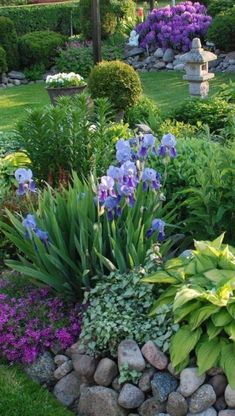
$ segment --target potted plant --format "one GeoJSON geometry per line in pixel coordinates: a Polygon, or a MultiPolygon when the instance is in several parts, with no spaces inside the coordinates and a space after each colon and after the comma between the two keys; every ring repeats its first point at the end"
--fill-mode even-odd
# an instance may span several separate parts
{"type": "Polygon", "coordinates": [[[55,105],[57,100],[58,96],[68,96],[82,93],[86,87],[86,83],[80,75],[73,72],[68,73],[58,73],[54,75],[47,75],[46,82],[47,86],[46,88],[51,100],[52,104],[55,105]]]}

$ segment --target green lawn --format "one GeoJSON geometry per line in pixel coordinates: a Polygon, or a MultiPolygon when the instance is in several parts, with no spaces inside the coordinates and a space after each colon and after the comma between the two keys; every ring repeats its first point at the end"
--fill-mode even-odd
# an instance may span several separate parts
{"type": "Polygon", "coordinates": [[[15,366],[11,366],[0,364],[0,415],[3,416],[72,416],[73,414],[60,404],[48,391],[29,379],[28,377],[15,366]]]}
{"type": "MultiPolygon", "coordinates": [[[[15,123],[23,118],[26,108],[39,108],[49,103],[49,99],[44,84],[30,84],[32,85],[21,86],[0,90],[0,131],[8,131],[14,128],[15,123]]],[[[155,100],[159,105],[161,109],[165,112],[175,107],[188,97],[188,83],[182,80],[183,73],[179,72],[151,72],[147,73],[143,73],[141,77],[145,94],[155,100]]],[[[215,79],[211,81],[211,93],[216,92],[221,84],[230,80],[235,81],[235,74],[216,74],[215,79]]]]}

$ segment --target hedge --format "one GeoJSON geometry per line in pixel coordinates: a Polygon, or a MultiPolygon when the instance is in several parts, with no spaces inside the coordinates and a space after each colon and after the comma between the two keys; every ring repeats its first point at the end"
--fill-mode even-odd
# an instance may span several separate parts
{"type": "Polygon", "coordinates": [[[14,7],[0,7],[0,16],[5,16],[10,18],[14,22],[17,34],[20,36],[30,32],[48,30],[58,32],[65,35],[71,35],[71,15],[72,17],[73,34],[80,33],[79,3],[80,2],[70,2],[46,5],[42,4],[38,5],[26,5],[14,7]]]}

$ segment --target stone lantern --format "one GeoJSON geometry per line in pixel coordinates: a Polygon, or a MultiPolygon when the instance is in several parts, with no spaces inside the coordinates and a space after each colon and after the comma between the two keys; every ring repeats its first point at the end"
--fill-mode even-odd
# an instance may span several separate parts
{"type": "Polygon", "coordinates": [[[192,42],[192,49],[187,53],[182,56],[182,60],[185,64],[186,75],[182,79],[189,81],[189,90],[191,96],[196,96],[204,98],[208,96],[209,88],[209,80],[215,77],[214,73],[208,73],[208,63],[218,58],[216,55],[210,52],[203,49],[199,38],[194,38],[192,42]]]}

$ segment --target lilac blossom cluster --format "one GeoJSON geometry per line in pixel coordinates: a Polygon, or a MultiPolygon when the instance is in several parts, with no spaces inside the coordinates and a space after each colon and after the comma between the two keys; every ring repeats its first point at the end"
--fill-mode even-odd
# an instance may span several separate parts
{"type": "Polygon", "coordinates": [[[212,18],[206,14],[206,7],[197,2],[186,1],[174,6],[167,6],[162,8],[154,9],[143,23],[137,25],[136,30],[139,35],[139,42],[141,47],[153,50],[158,47],[165,48],[172,48],[180,52],[186,52],[190,50],[193,38],[198,37],[202,39],[205,37],[212,18]]]}
{"type": "MultiPolygon", "coordinates": [[[[157,192],[161,189],[160,175],[157,171],[150,167],[146,167],[146,163],[150,157],[159,156],[165,158],[172,158],[176,157],[176,142],[175,137],[171,134],[167,134],[163,136],[160,145],[156,147],[156,138],[151,133],[135,137],[128,140],[120,139],[116,145],[116,164],[109,167],[105,176],[101,177],[98,190],[98,200],[100,205],[106,212],[109,220],[122,216],[123,207],[127,205],[132,208],[136,205],[137,191],[140,185],[144,193],[149,190],[153,192],[157,192]]],[[[161,240],[165,237],[164,230],[165,223],[159,219],[154,219],[150,230],[145,235],[150,238],[154,232],[158,230],[158,239],[161,240]]]]}
{"type": "Polygon", "coordinates": [[[26,364],[32,363],[40,354],[49,349],[57,348],[60,349],[65,349],[71,346],[76,340],[81,332],[82,318],[82,307],[78,304],[66,303],[58,297],[53,297],[49,288],[34,288],[28,286],[20,290],[12,283],[2,280],[0,282],[0,346],[1,356],[10,361],[26,364]]]}

